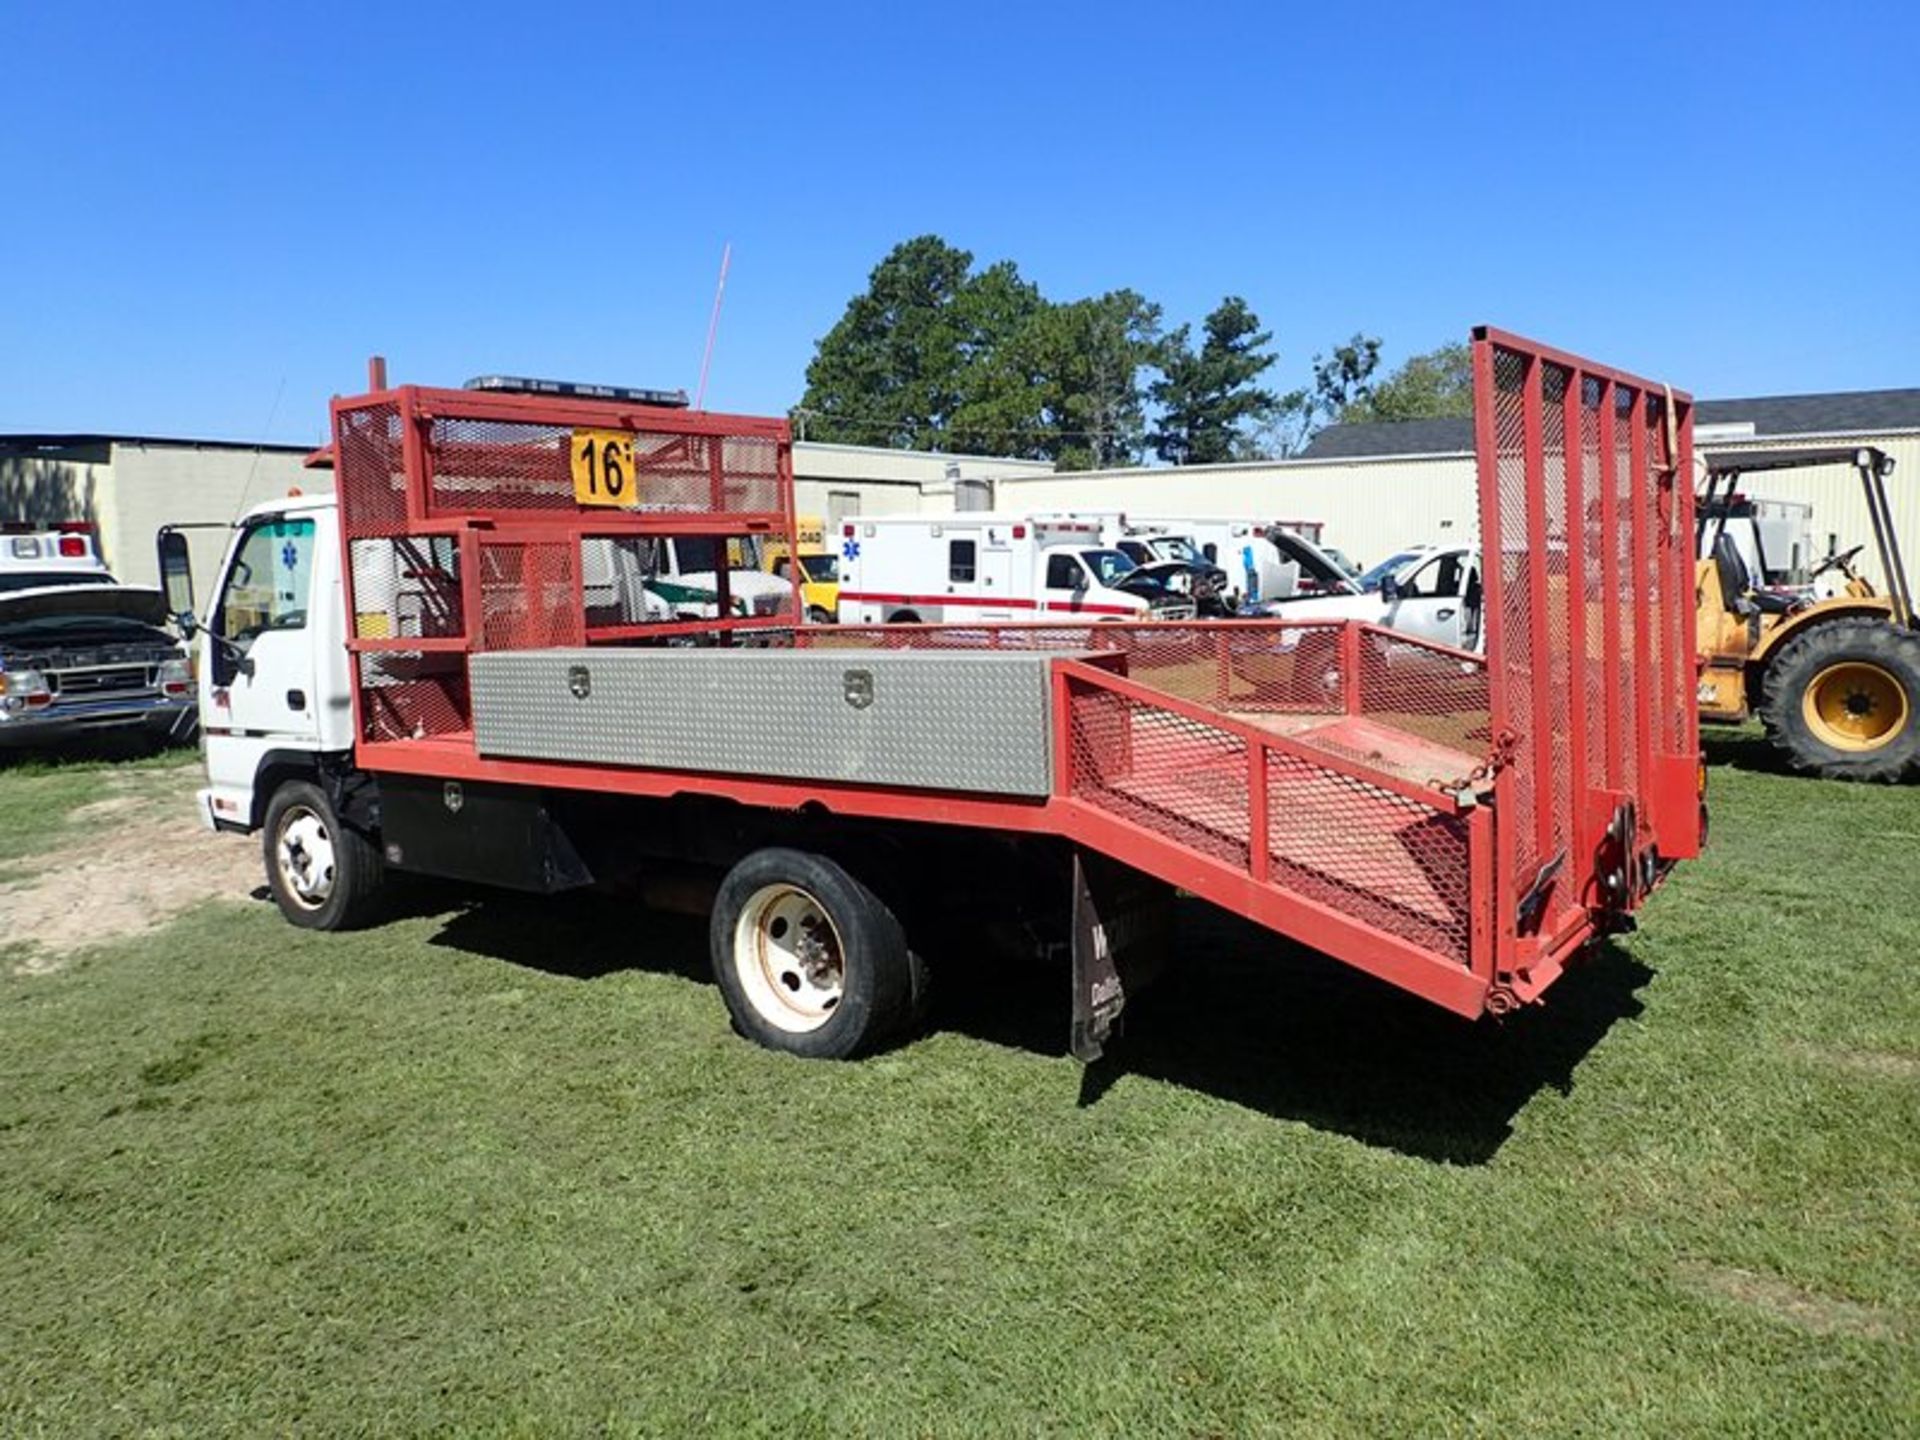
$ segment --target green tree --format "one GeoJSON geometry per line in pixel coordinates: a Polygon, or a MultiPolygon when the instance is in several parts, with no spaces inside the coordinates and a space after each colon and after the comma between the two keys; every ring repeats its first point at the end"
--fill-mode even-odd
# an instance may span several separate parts
{"type": "Polygon", "coordinates": [[[1151,386],[1151,396],[1162,412],[1149,441],[1158,457],[1174,465],[1216,463],[1246,457],[1254,438],[1249,429],[1272,417],[1281,398],[1254,383],[1277,358],[1263,351],[1273,338],[1243,299],[1229,295],[1203,322],[1204,338],[1198,350],[1192,348],[1189,326],[1182,326],[1167,337],[1160,351],[1161,378],[1151,386]]]}
{"type": "Polygon", "coordinates": [[[1120,290],[1096,297],[1049,305],[1034,314],[1008,348],[1009,359],[1029,381],[1028,395],[1038,420],[1036,453],[1066,470],[1109,467],[1137,460],[1144,440],[1145,410],[1141,373],[1159,358],[1162,309],[1132,290],[1120,290]]]}
{"type": "Polygon", "coordinates": [[[1472,353],[1464,342],[1454,342],[1410,358],[1389,376],[1339,411],[1339,419],[1345,423],[1467,416],[1473,413],[1472,353]]]}
{"type": "MultiPolygon", "coordinates": [[[[937,449],[946,439],[956,410],[973,401],[980,378],[972,371],[995,353],[1044,305],[1037,288],[1022,280],[1010,261],[973,274],[973,255],[929,234],[897,245],[870,274],[867,290],[851,299],[841,318],[816,347],[798,415],[808,439],[937,449]]],[[[985,444],[985,453],[1021,453],[1014,435],[1008,432],[985,444]]]]}
{"type": "Polygon", "coordinates": [[[1312,362],[1313,385],[1283,395],[1256,437],[1255,453],[1264,458],[1287,458],[1301,452],[1320,428],[1341,416],[1371,393],[1371,378],[1377,366],[1381,341],[1358,332],[1325,355],[1315,353],[1312,362]]]}
{"type": "Polygon", "coordinates": [[[1063,304],[1050,303],[1006,261],[973,272],[973,256],[932,235],[899,244],[871,273],[867,290],[850,301],[841,319],[818,344],[796,418],[806,438],[1050,459],[1064,469],[1117,464],[1138,457],[1145,427],[1142,372],[1159,358],[1161,309],[1128,289],[1063,304]]]}

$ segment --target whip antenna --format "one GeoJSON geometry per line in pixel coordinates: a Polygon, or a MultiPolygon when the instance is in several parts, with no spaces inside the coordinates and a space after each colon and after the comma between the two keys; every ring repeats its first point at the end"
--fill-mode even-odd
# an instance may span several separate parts
{"type": "Polygon", "coordinates": [[[718,282],[712,310],[694,406],[696,410],[704,410],[704,398],[715,340],[724,296],[724,292],[730,261],[731,246],[729,241],[724,247],[718,282]]]}

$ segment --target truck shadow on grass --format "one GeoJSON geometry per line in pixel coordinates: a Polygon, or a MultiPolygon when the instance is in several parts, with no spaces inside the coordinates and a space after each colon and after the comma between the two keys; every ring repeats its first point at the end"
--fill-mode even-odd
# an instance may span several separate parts
{"type": "MultiPolygon", "coordinates": [[[[1485,1164],[1512,1133],[1514,1117],[1537,1093],[1570,1093],[1577,1067],[1617,1023],[1642,1013],[1637,993],[1654,973],[1616,945],[1603,944],[1555,984],[1545,1004],[1501,1021],[1469,1022],[1196,901],[1183,901],[1176,921],[1175,953],[1160,981],[1130,1001],[1122,1032],[1083,1074],[1081,1105],[1098,1105],[1113,1086],[1130,1076],[1148,1077],[1415,1157],[1452,1164],[1485,1164]]],[[[1009,969],[1008,985],[990,1005],[973,1000],[961,1014],[951,1005],[937,1018],[947,1027],[1042,1053],[1064,1055],[1068,1023],[1067,976],[1009,969]]]]}
{"type": "MultiPolygon", "coordinates": [[[[1127,1076],[1150,1078],[1415,1157],[1448,1164],[1484,1164],[1500,1150],[1520,1109],[1542,1091],[1571,1092],[1577,1066],[1616,1024],[1642,1012],[1636,993],[1653,973],[1614,944],[1602,945],[1554,985],[1546,1004],[1500,1022],[1467,1022],[1196,901],[1183,901],[1177,917],[1175,955],[1159,982],[1131,1000],[1125,1030],[1082,1076],[1081,1105],[1094,1105],[1127,1076]]],[[[704,918],[648,911],[629,900],[579,896],[566,902],[469,891],[430,943],[581,981],[634,968],[712,985],[704,918]]],[[[1067,967],[1010,953],[983,937],[959,932],[929,955],[936,990],[931,1028],[1074,1063],[1065,1057],[1070,1012],[1067,967]]]]}
{"type": "Polygon", "coordinates": [[[1782,751],[1773,745],[1758,724],[1737,727],[1700,726],[1702,758],[1710,768],[1724,767],[1760,774],[1792,776],[1797,774],[1782,751]]]}

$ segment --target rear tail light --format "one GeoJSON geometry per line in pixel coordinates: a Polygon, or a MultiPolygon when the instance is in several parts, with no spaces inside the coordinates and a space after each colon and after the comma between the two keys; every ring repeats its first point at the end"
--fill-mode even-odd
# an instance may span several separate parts
{"type": "Polygon", "coordinates": [[[75,534],[61,535],[58,541],[58,555],[67,558],[83,558],[88,554],[87,542],[82,536],[75,534]]]}
{"type": "Polygon", "coordinates": [[[13,537],[10,543],[11,555],[19,559],[34,559],[40,556],[40,541],[33,537],[13,537]]]}

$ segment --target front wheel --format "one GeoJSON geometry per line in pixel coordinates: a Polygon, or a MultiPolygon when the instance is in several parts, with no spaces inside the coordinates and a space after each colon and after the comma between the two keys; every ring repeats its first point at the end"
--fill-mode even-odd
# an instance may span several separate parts
{"type": "Polygon", "coordinates": [[[832,859],[798,850],[767,848],[746,856],[724,879],[715,900],[710,925],[710,947],[715,977],[738,1029],[765,1047],[812,1058],[844,1058],[882,1046],[914,1019],[925,991],[925,967],[908,945],[899,920],[875,894],[832,859]]]}
{"type": "Polygon", "coordinates": [[[1763,686],[1762,718],[1773,742],[1787,753],[1796,768],[1836,779],[1895,781],[1920,774],[1920,635],[1897,628],[1890,622],[1855,618],[1822,622],[1789,642],[1768,666],[1763,686]]]}
{"type": "Polygon", "coordinates": [[[303,928],[330,931],[350,929],[366,924],[377,912],[385,882],[384,861],[372,842],[342,824],[321,788],[307,781],[293,781],[280,786],[269,804],[263,829],[266,877],[275,901],[286,920],[303,928]]]}

